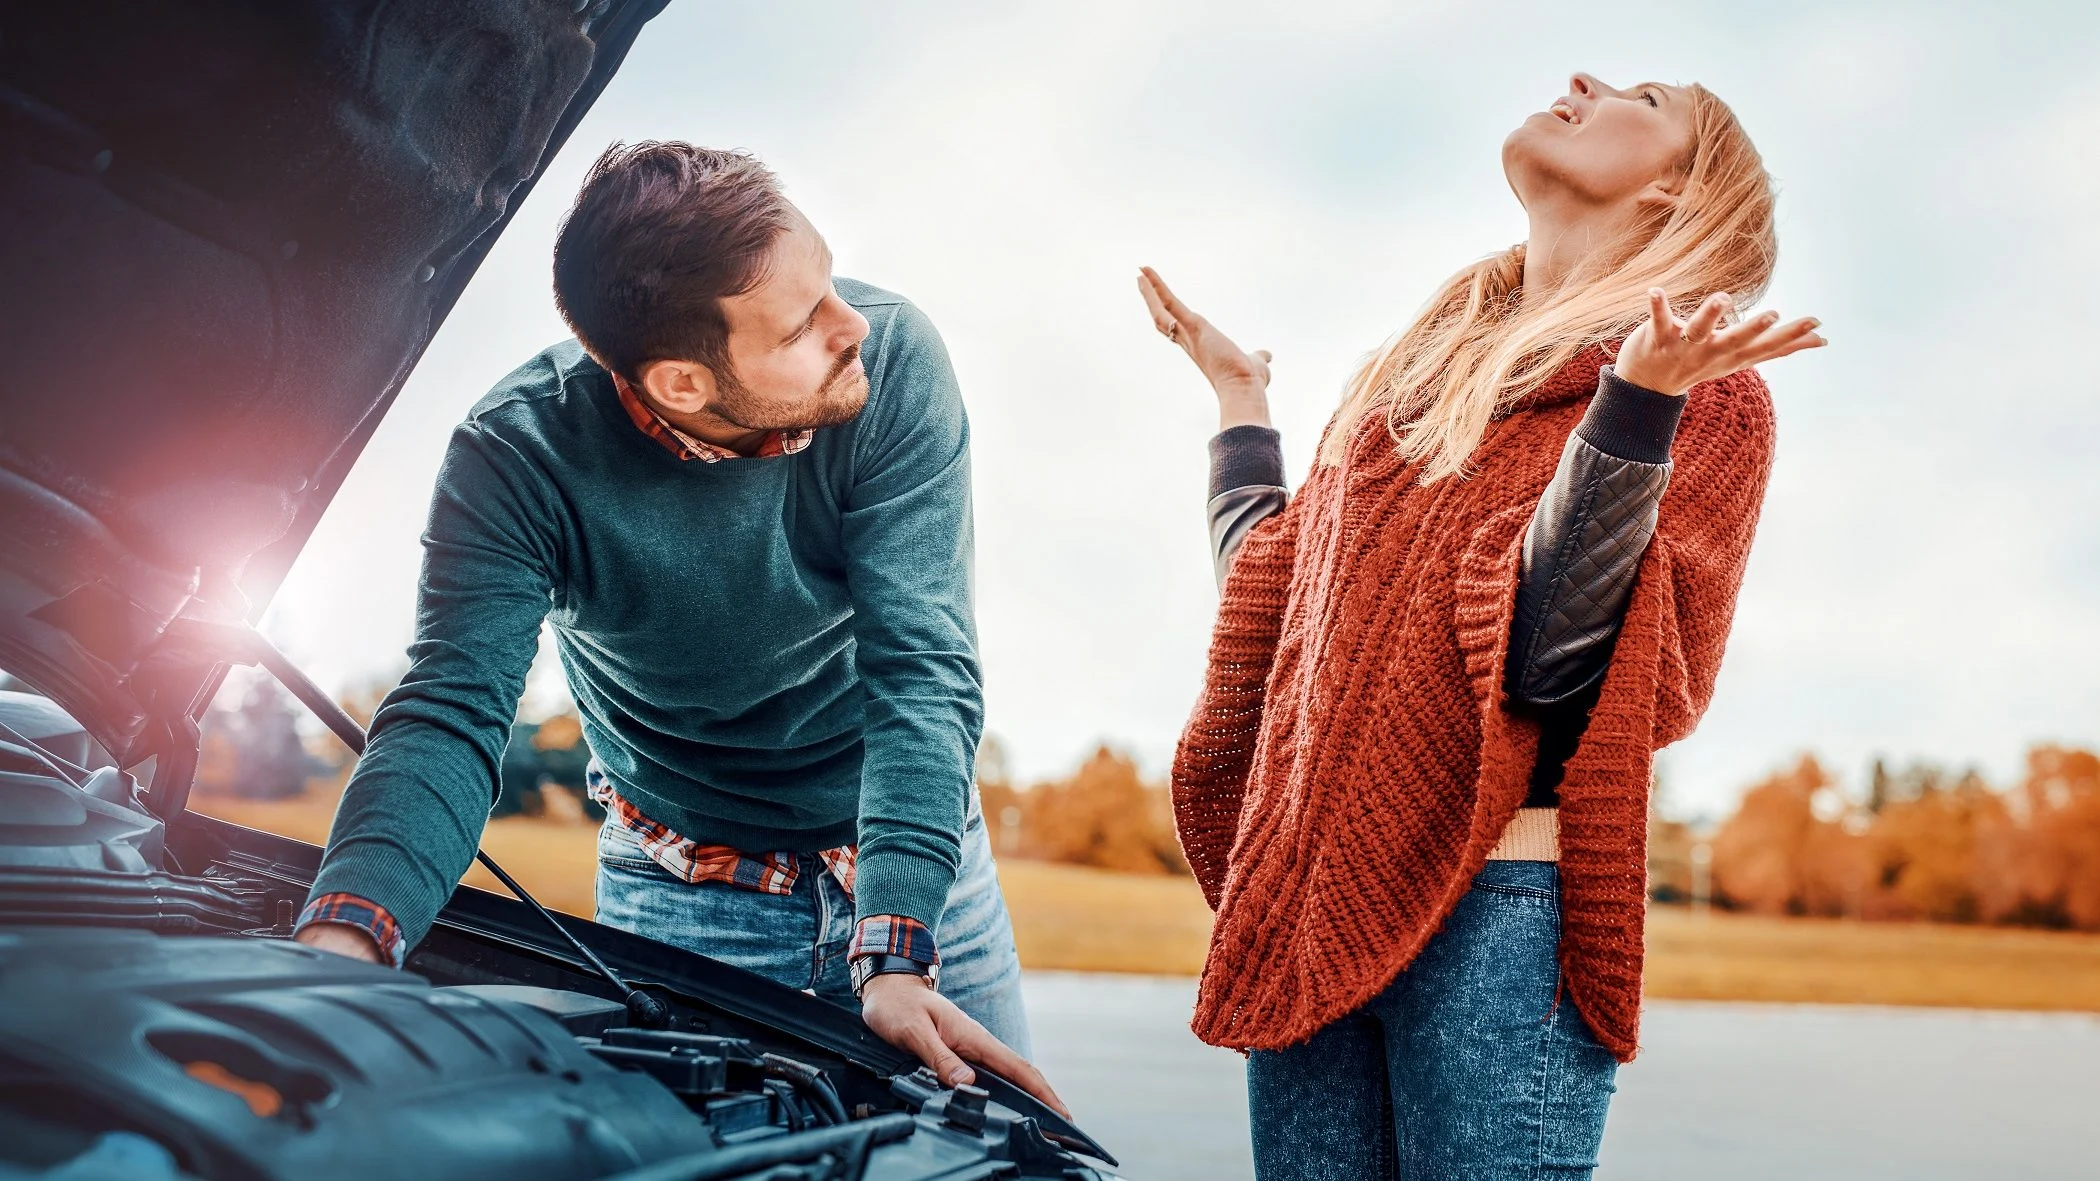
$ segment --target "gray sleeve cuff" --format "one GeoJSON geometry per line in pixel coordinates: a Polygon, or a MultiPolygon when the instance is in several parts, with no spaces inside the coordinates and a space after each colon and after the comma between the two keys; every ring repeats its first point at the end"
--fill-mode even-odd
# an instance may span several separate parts
{"type": "Polygon", "coordinates": [[[1212,438],[1209,445],[1211,458],[1209,495],[1213,498],[1233,489],[1252,486],[1283,486],[1285,482],[1279,431],[1272,428],[1244,424],[1227,429],[1212,438]]]}
{"type": "Polygon", "coordinates": [[[1245,537],[1261,522],[1282,511],[1288,503],[1288,491],[1280,486],[1249,485],[1231,489],[1212,498],[1208,505],[1214,574],[1218,585],[1222,588],[1232,560],[1245,537]]]}
{"type": "Polygon", "coordinates": [[[1664,394],[1624,381],[1609,364],[1600,371],[1597,392],[1575,432],[1590,445],[1607,454],[1622,459],[1651,464],[1668,463],[1674,435],[1687,398],[1664,394]]]}

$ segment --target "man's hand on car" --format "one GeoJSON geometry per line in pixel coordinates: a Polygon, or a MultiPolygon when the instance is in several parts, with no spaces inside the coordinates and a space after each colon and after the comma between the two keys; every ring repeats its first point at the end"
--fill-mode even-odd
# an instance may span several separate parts
{"type": "Polygon", "coordinates": [[[953,1003],[928,986],[923,978],[906,973],[892,973],[869,978],[862,991],[863,1017],[870,1029],[889,1043],[915,1054],[949,1087],[972,1083],[976,1076],[969,1063],[979,1064],[1017,1085],[1069,1119],[1070,1113],[1040,1072],[953,1003]]]}
{"type": "Polygon", "coordinates": [[[371,963],[383,963],[380,949],[370,934],[350,924],[331,922],[315,922],[300,930],[294,937],[295,941],[322,950],[371,963]]]}

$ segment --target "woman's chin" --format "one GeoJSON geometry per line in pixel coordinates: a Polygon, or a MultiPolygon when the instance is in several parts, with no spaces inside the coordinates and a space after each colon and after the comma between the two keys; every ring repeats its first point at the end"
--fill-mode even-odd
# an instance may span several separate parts
{"type": "Polygon", "coordinates": [[[1539,160],[1539,135],[1527,122],[1509,133],[1502,144],[1501,159],[1506,178],[1515,190],[1522,191],[1520,180],[1525,174],[1536,171],[1539,160]]]}

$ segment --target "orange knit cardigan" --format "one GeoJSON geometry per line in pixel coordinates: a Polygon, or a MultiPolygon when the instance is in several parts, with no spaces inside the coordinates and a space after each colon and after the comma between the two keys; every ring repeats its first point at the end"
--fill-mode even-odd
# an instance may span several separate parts
{"type": "MultiPolygon", "coordinates": [[[[1451,911],[1525,797],[1538,727],[1507,709],[1504,673],[1524,529],[1595,387],[1605,351],[1588,349],[1490,425],[1466,477],[1423,485],[1397,455],[1380,416],[1371,415],[1339,467],[1317,467],[1292,503],[1249,534],[1227,575],[1201,696],[1179,744],[1171,781],[1178,829],[1194,873],[1217,915],[1192,1028],[1208,1043],[1251,1049],[1293,1045],[1370,1000],[1403,970],[1451,911]]],[[[1561,956],[1566,992],[1605,1047],[1623,1062],[1635,1055],[1642,969],[1647,805],[1653,752],[1689,734],[1711,696],[1769,473],[1775,422],[1765,383],[1749,370],[1692,389],[1673,447],[1674,470],[1597,705],[1560,788],[1561,956]]]]}

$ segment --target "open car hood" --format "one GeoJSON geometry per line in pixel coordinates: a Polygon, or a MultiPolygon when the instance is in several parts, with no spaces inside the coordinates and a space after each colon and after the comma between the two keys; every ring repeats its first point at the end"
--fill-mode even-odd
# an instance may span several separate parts
{"type": "Polygon", "coordinates": [[[124,765],[179,747],[225,666],[215,640],[256,619],[443,319],[520,202],[664,0],[171,0],[13,4],[0,37],[0,484],[0,664],[64,705],[124,765]]]}

